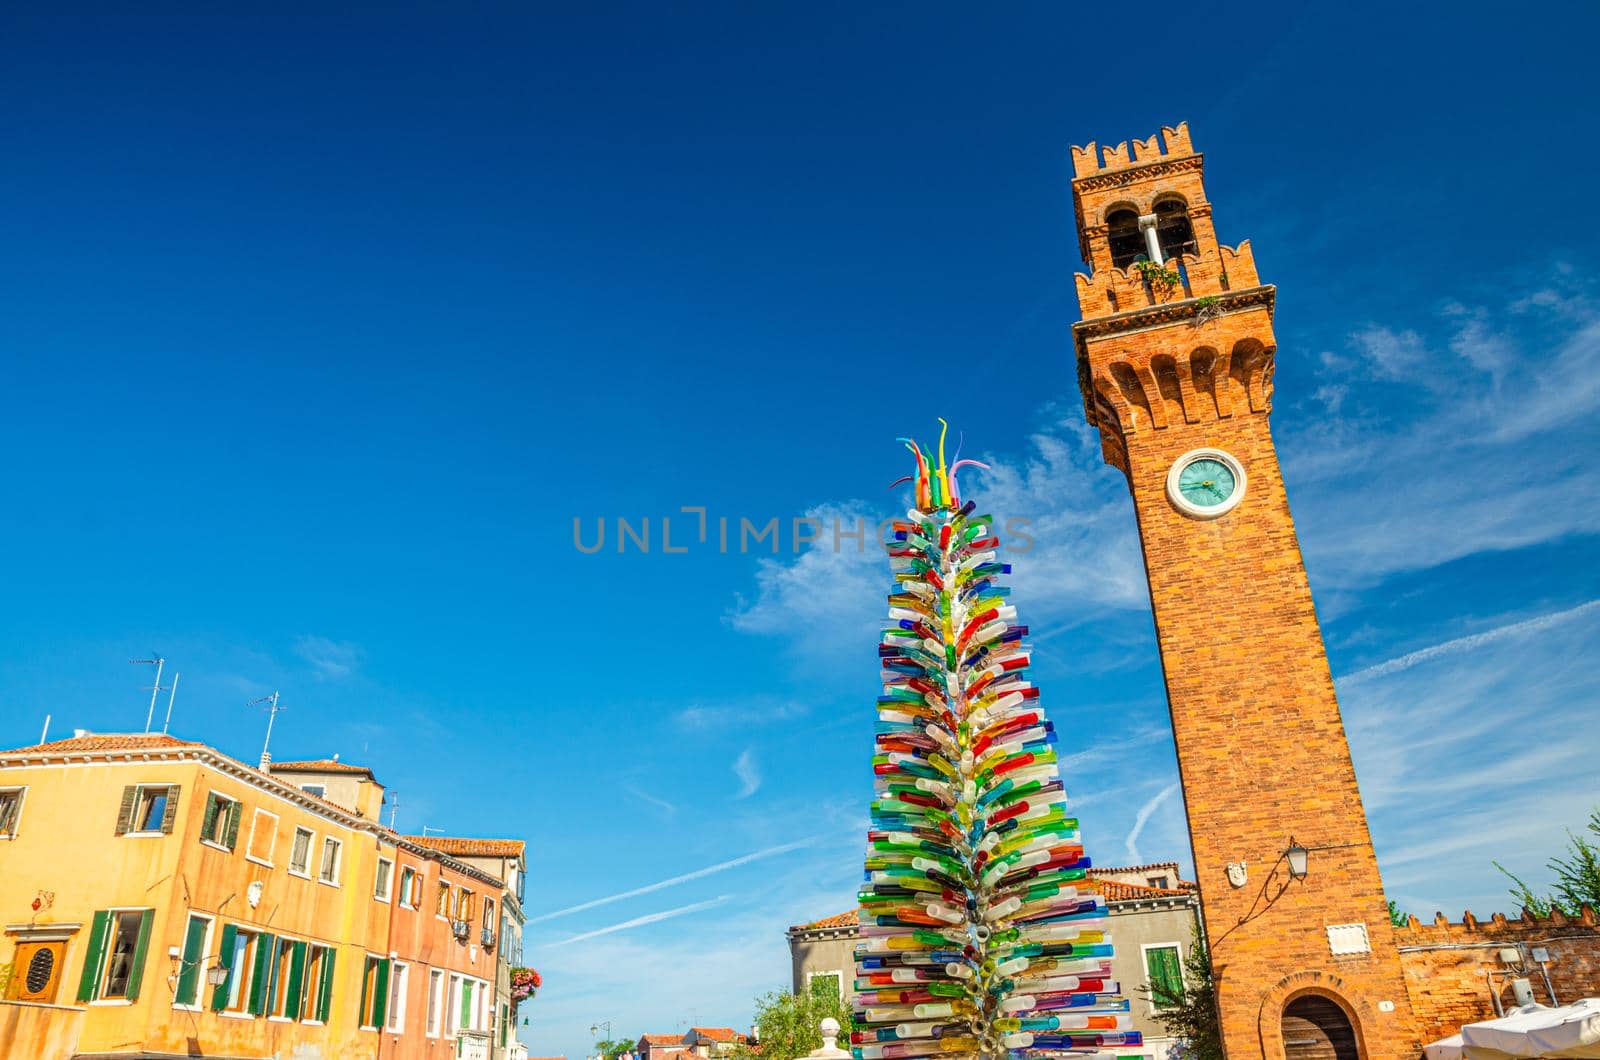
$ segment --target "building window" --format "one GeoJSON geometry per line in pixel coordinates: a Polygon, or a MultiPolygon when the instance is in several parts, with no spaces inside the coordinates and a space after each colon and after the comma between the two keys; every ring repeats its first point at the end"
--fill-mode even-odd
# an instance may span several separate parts
{"type": "Polygon", "coordinates": [[[361,1003],[359,1018],[360,1028],[375,1030],[383,1026],[389,987],[389,963],[387,959],[368,956],[363,971],[361,1003]]]}
{"type": "Polygon", "coordinates": [[[191,914],[186,929],[174,996],[174,1007],[195,1009],[199,1006],[201,985],[204,980],[213,922],[210,917],[191,914]]]}
{"type": "Polygon", "coordinates": [[[217,792],[212,792],[208,794],[199,837],[204,842],[231,851],[235,848],[243,805],[238,800],[217,792]]]}
{"type": "Polygon", "coordinates": [[[321,784],[309,784],[301,786],[301,790],[307,794],[320,799],[326,797],[326,786],[321,784]]]}
{"type": "Polygon", "coordinates": [[[398,962],[393,962],[390,972],[386,1028],[392,1032],[399,1032],[403,1029],[405,1013],[405,1005],[409,966],[398,962]]]}
{"type": "Polygon", "coordinates": [[[218,961],[227,969],[226,979],[214,990],[212,1009],[237,1013],[244,1013],[249,1007],[252,982],[255,977],[261,938],[257,933],[238,929],[232,925],[225,925],[218,961]]]}
{"type": "Polygon", "coordinates": [[[416,907],[415,896],[415,889],[418,882],[418,874],[411,866],[402,867],[397,897],[399,904],[404,908],[412,909],[416,907]]]}
{"type": "Polygon", "coordinates": [[[808,984],[812,997],[838,998],[843,996],[843,976],[841,972],[835,971],[809,973],[808,984]]]}
{"type": "Polygon", "coordinates": [[[179,788],[174,785],[131,785],[124,788],[115,834],[169,834],[172,830],[178,802],[179,788]]]}
{"type": "Polygon", "coordinates": [[[440,1029],[440,1012],[443,1004],[444,974],[437,970],[431,970],[429,974],[426,1021],[426,1034],[431,1037],[437,1037],[440,1029]]]}
{"type": "Polygon", "coordinates": [[[302,984],[298,1000],[298,1019],[304,1022],[326,1023],[331,1001],[335,952],[331,947],[308,945],[305,952],[303,973],[301,979],[302,984]]]}
{"type": "Polygon", "coordinates": [[[111,910],[95,912],[78,997],[79,1001],[114,1000],[135,1001],[139,994],[153,916],[152,910],[111,910]]]}
{"type": "Polygon", "coordinates": [[[485,897],[483,904],[482,925],[484,929],[492,934],[495,928],[495,901],[491,898],[485,897]]]}
{"type": "Polygon", "coordinates": [[[278,815],[257,807],[253,816],[251,832],[246,854],[247,859],[270,867],[275,849],[276,830],[279,820],[278,815]]]}
{"type": "Polygon", "coordinates": [[[1169,877],[1164,875],[1160,876],[1147,877],[1148,885],[1155,888],[1164,889],[1169,889],[1169,877]]]}
{"type": "Polygon", "coordinates": [[[453,919],[469,923],[471,922],[473,905],[473,892],[465,888],[458,888],[453,919]]]}
{"type": "Polygon", "coordinates": [[[319,881],[337,885],[342,849],[342,842],[332,837],[325,837],[324,842],[319,872],[319,881]]]}
{"type": "Polygon", "coordinates": [[[266,1014],[272,1018],[292,1019],[300,1004],[300,995],[303,990],[305,943],[277,937],[272,963],[272,973],[266,1014]]]}
{"type": "Polygon", "coordinates": [[[450,911],[450,883],[440,880],[438,887],[436,906],[436,915],[442,918],[448,916],[450,911]]]}
{"type": "Polygon", "coordinates": [[[390,901],[394,862],[390,859],[380,857],[377,861],[374,890],[374,898],[379,901],[386,902],[390,901]]]}
{"type": "Polygon", "coordinates": [[[15,837],[20,820],[23,797],[26,788],[16,788],[0,789],[0,838],[9,839],[15,837]]]}
{"type": "Polygon", "coordinates": [[[1181,954],[1178,944],[1145,945],[1143,949],[1152,1006],[1157,1009],[1171,1008],[1181,1003],[1184,991],[1181,966],[1181,954]]]}
{"type": "Polygon", "coordinates": [[[292,874],[304,877],[309,876],[309,867],[314,839],[314,833],[307,828],[297,827],[294,833],[288,870],[292,874]]]}

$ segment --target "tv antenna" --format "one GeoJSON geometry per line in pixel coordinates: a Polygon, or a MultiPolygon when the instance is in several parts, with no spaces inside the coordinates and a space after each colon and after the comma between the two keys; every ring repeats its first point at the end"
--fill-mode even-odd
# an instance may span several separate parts
{"type": "Polygon", "coordinates": [[[390,824],[391,831],[396,831],[396,820],[399,802],[398,792],[391,792],[388,797],[391,799],[390,812],[391,819],[390,824]]]}
{"type": "Polygon", "coordinates": [[[156,669],[155,681],[150,689],[151,693],[150,701],[147,713],[147,722],[144,732],[149,734],[153,725],[153,714],[159,692],[166,689],[161,684],[161,677],[165,659],[157,654],[154,658],[129,660],[129,664],[142,665],[154,665],[156,669]]]}
{"type": "Polygon", "coordinates": [[[169,692],[169,700],[166,711],[162,732],[163,736],[167,734],[169,729],[173,706],[178,685],[181,678],[181,672],[175,672],[173,683],[170,687],[169,692]]]}
{"type": "Polygon", "coordinates": [[[279,702],[280,694],[277,690],[269,695],[258,698],[247,703],[247,707],[267,704],[269,719],[261,757],[261,765],[264,770],[270,761],[269,747],[272,729],[276,714],[282,709],[279,702]]]}

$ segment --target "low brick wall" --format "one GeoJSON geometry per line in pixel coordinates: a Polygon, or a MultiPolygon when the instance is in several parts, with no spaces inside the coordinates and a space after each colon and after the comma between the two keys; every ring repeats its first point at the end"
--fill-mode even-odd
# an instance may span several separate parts
{"type": "Polygon", "coordinates": [[[1455,1033],[1465,1024],[1496,1017],[1495,996],[1506,1009],[1513,1005],[1510,979],[1527,977],[1540,1004],[1568,1003],[1583,997],[1600,996],[1600,919],[1586,906],[1581,917],[1570,918],[1558,913],[1539,919],[1525,911],[1518,920],[1499,914],[1479,922],[1469,910],[1457,924],[1439,914],[1427,925],[1412,917],[1408,926],[1394,929],[1406,985],[1424,1044],[1455,1033]],[[1500,949],[1519,948],[1520,971],[1500,961],[1500,949]],[[1531,949],[1542,946],[1550,956],[1543,969],[1532,960],[1531,949]]]}

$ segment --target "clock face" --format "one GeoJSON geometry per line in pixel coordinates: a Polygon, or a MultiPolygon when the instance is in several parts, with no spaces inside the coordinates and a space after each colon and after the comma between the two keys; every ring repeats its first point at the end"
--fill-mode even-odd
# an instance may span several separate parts
{"type": "Polygon", "coordinates": [[[1179,492],[1192,504],[1203,509],[1223,505],[1233,494],[1237,486],[1235,476],[1229,467],[1219,460],[1203,456],[1192,461],[1181,469],[1178,480],[1179,492]]]}
{"type": "Polygon", "coordinates": [[[1247,484],[1243,465],[1232,455],[1218,449],[1199,449],[1186,453],[1175,461],[1167,477],[1167,494],[1174,506],[1191,518],[1214,519],[1233,509],[1242,499],[1247,484]]]}

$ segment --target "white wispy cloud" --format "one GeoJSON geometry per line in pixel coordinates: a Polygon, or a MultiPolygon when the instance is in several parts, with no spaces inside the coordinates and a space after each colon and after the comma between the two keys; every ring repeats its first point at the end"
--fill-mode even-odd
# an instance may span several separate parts
{"type": "Polygon", "coordinates": [[[619,932],[708,909],[727,901],[731,896],[724,895],[719,897],[637,917],[632,919],[582,933],[548,944],[546,948],[555,948],[619,932]]]}
{"type": "Polygon", "coordinates": [[[1134,823],[1125,840],[1125,850],[1131,864],[1140,864],[1142,860],[1137,844],[1139,838],[1150,818],[1163,803],[1179,790],[1179,784],[1173,783],[1163,788],[1141,806],[1135,818],[1134,823]]]}
{"type": "Polygon", "coordinates": [[[323,636],[304,635],[297,638],[293,647],[294,653],[311,666],[314,676],[320,680],[333,680],[351,676],[357,670],[363,655],[362,649],[352,642],[332,640],[323,636]]]}
{"type": "Polygon", "coordinates": [[[1572,608],[1532,618],[1450,640],[1405,654],[1359,670],[1338,678],[1338,684],[1343,687],[1395,673],[1440,657],[1471,651],[1502,639],[1530,635],[1579,618],[1600,607],[1600,601],[1591,601],[1572,608]]]}
{"type": "Polygon", "coordinates": [[[623,785],[623,790],[637,799],[661,810],[669,816],[674,816],[677,812],[677,806],[671,802],[661,797],[630,783],[623,785]]]}
{"type": "Polygon", "coordinates": [[[736,797],[742,799],[752,796],[761,786],[762,776],[751,749],[745,748],[733,763],[732,769],[740,784],[740,789],[736,797]]]}
{"type": "Polygon", "coordinates": [[[651,893],[733,869],[754,862],[811,846],[815,840],[809,837],[795,841],[758,850],[748,854],[638,887],[529,918],[526,923],[531,924],[566,916],[601,906],[651,893]]]}

